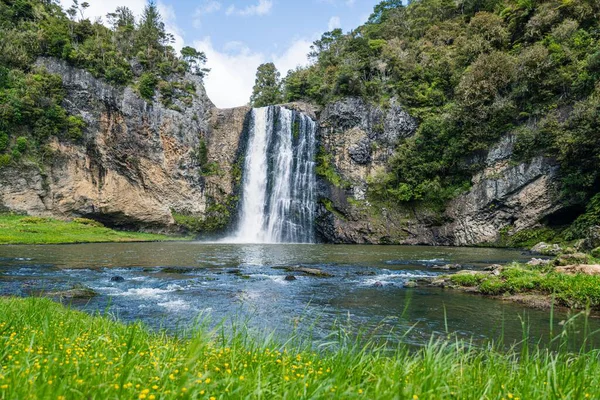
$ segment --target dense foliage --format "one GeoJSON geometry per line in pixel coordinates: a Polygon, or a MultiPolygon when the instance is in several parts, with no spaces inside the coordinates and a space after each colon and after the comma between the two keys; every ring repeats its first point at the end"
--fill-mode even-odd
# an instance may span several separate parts
{"type": "Polygon", "coordinates": [[[347,34],[338,29],[323,35],[313,46],[311,66],[290,71],[284,81],[285,101],[308,100],[323,105],[346,96],[360,96],[385,107],[393,97],[419,119],[420,127],[415,137],[402,141],[385,174],[378,176],[371,184],[371,196],[397,202],[427,201],[441,204],[468,187],[471,175],[482,168],[483,155],[490,145],[509,132],[518,136],[515,159],[520,160],[543,154],[555,157],[562,166],[565,203],[586,203],[600,187],[600,1],[589,0],[415,0],[404,6],[400,0],[387,0],[378,5],[366,24],[347,34]]]}
{"type": "Polygon", "coordinates": [[[75,141],[81,138],[86,123],[79,117],[68,115],[62,105],[64,94],[60,77],[50,74],[35,65],[36,58],[43,56],[60,58],[116,85],[125,85],[137,82],[137,88],[143,98],[152,99],[156,88],[160,90],[163,103],[168,102],[168,94],[174,91],[173,84],[165,81],[171,76],[190,72],[202,77],[209,71],[203,67],[207,59],[204,54],[190,47],[183,48],[179,58],[172,46],[173,36],[166,32],[156,4],[152,1],[148,3],[139,21],[135,20],[133,12],[126,7],[120,7],[106,16],[107,27],[99,19],[93,22],[84,15],[88,4],[74,1],[72,6],[66,11],[52,1],[46,0],[0,0],[0,111],[0,168],[30,153],[42,159],[52,152],[44,145],[51,136],[75,141]]]}
{"type": "Polygon", "coordinates": [[[259,66],[257,70],[256,78],[250,102],[253,107],[262,107],[280,103],[282,99],[281,84],[282,84],[280,74],[273,63],[266,63],[259,66]]]}

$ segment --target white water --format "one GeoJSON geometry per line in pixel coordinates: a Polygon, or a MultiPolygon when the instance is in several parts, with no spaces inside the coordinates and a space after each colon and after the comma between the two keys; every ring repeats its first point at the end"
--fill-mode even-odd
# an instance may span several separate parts
{"type": "Polygon", "coordinates": [[[314,243],[314,230],[313,226],[315,203],[315,144],[316,124],[308,116],[280,107],[266,107],[253,110],[245,161],[242,200],[237,231],[228,241],[239,243],[314,243]]]}

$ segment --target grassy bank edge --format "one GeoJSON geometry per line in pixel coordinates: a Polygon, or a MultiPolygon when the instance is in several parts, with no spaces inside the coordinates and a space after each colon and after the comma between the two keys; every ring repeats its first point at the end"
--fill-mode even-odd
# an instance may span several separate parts
{"type": "Polygon", "coordinates": [[[104,227],[100,222],[82,218],[77,218],[67,221],[42,217],[34,217],[12,214],[0,214],[0,245],[37,245],[60,244],[93,243],[144,242],[184,241],[194,239],[191,237],[138,232],[120,231],[104,227]]]}
{"type": "Polygon", "coordinates": [[[555,306],[582,310],[588,307],[595,312],[600,312],[600,275],[579,272],[577,268],[585,268],[579,265],[565,266],[556,266],[552,264],[533,266],[520,263],[512,263],[505,266],[501,266],[489,271],[475,271],[467,270],[454,274],[433,278],[427,281],[428,285],[492,297],[498,299],[517,302],[533,308],[549,309],[555,306]]]}

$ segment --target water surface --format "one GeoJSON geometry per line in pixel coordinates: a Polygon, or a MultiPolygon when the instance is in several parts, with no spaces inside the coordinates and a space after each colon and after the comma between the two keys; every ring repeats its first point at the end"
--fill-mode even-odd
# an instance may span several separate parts
{"type": "MultiPolygon", "coordinates": [[[[0,246],[0,295],[32,296],[42,291],[67,289],[78,283],[87,286],[101,294],[92,300],[73,302],[74,307],[90,311],[108,312],[125,321],[141,320],[150,326],[174,330],[191,324],[199,315],[208,316],[215,323],[225,319],[243,319],[257,329],[276,330],[284,334],[297,327],[319,338],[326,337],[335,321],[364,329],[373,334],[420,344],[429,340],[432,334],[454,333],[463,338],[479,340],[503,338],[508,344],[522,338],[522,322],[527,322],[533,340],[547,340],[550,329],[550,313],[480,296],[435,288],[404,288],[404,282],[415,278],[440,274],[433,266],[456,262],[470,269],[479,269],[492,264],[524,261],[530,258],[518,251],[499,249],[428,247],[332,245],[245,245],[190,243],[138,243],[134,244],[93,244],[50,246],[0,246]],[[291,274],[283,268],[291,266],[306,266],[320,269],[335,276],[331,278],[318,278],[296,274],[297,281],[285,281],[285,276],[291,274]],[[124,282],[110,282],[114,276],[124,277],[124,282]]],[[[569,318],[565,312],[555,314],[555,331],[560,331],[560,322],[569,318]]],[[[591,326],[600,327],[595,319],[591,326]]]]}

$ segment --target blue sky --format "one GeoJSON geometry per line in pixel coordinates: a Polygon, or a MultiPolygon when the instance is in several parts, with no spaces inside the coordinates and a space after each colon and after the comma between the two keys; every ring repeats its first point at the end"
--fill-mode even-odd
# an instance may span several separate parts
{"type": "MultiPolygon", "coordinates": [[[[217,106],[223,108],[239,106],[247,103],[253,86],[256,69],[261,63],[273,61],[284,76],[288,69],[307,63],[306,57],[311,43],[327,30],[340,27],[345,31],[351,30],[366,20],[379,0],[207,0],[185,1],[159,0],[158,4],[167,28],[176,38],[175,48],[189,45],[206,52],[208,57],[208,66],[212,70],[205,82],[209,96],[217,106]]],[[[139,15],[145,4],[145,0],[88,0],[90,6],[85,17],[102,17],[121,5],[126,5],[139,15]]],[[[62,6],[69,6],[72,0],[61,0],[62,6]]]]}

